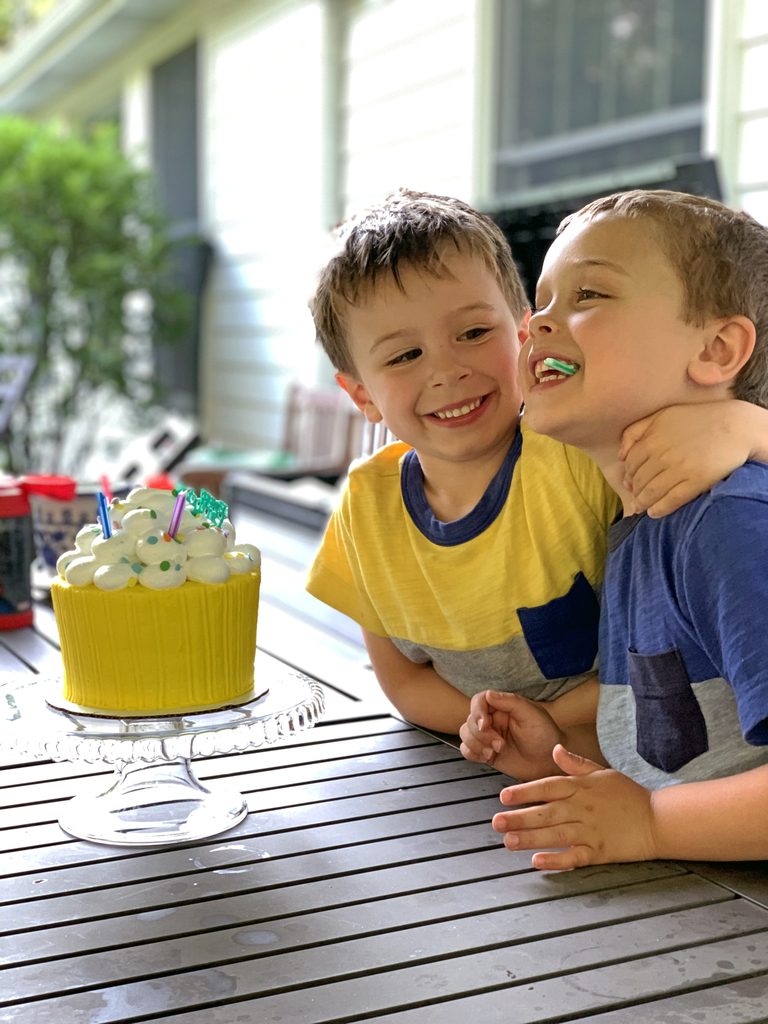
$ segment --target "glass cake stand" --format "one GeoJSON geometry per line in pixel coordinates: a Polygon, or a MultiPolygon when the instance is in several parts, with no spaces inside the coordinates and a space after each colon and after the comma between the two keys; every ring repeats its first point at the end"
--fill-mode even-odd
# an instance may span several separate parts
{"type": "Polygon", "coordinates": [[[287,668],[266,694],[242,705],[211,711],[152,718],[112,718],[60,709],[46,702],[46,696],[61,693],[61,679],[12,674],[0,684],[0,751],[62,761],[104,762],[116,767],[107,787],[101,793],[79,795],[67,802],[58,820],[62,828],[75,837],[99,843],[130,846],[176,843],[214,836],[238,824],[247,814],[247,802],[239,792],[212,783],[210,790],[197,779],[191,767],[191,759],[267,746],[311,727],[324,710],[324,696],[320,685],[287,668]]]}

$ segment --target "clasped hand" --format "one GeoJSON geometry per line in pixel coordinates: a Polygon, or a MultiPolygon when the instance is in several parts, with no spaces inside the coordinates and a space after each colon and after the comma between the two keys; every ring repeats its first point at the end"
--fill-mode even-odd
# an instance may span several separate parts
{"type": "Polygon", "coordinates": [[[654,839],[652,797],[650,792],[623,774],[565,749],[561,741],[563,733],[543,706],[514,694],[486,691],[472,698],[468,720],[461,728],[461,752],[468,760],[491,763],[505,773],[530,780],[501,790],[501,803],[517,809],[498,812],[492,819],[492,828],[503,834],[505,846],[511,850],[535,850],[531,865],[541,870],[566,870],[591,864],[652,859],[656,856],[654,839]]]}

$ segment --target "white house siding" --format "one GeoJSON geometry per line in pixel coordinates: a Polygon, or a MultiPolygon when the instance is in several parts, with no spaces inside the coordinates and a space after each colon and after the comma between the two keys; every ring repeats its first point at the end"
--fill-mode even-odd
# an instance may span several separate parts
{"type": "Polygon", "coordinates": [[[262,447],[273,445],[280,436],[284,393],[290,379],[315,380],[319,362],[306,303],[324,221],[324,8],[319,1],[275,5],[238,3],[227,20],[212,25],[203,43],[203,219],[216,251],[206,310],[201,386],[203,429],[207,440],[223,445],[262,447]]]}
{"type": "Polygon", "coordinates": [[[762,222],[768,225],[768,4],[763,0],[722,0],[726,26],[731,26],[731,33],[724,31],[722,59],[731,61],[733,71],[728,82],[723,110],[726,123],[721,145],[722,158],[729,183],[729,200],[734,206],[745,209],[762,222]]]}
{"type": "Polygon", "coordinates": [[[477,95],[476,62],[479,0],[370,0],[359,5],[350,25],[346,56],[346,85],[343,98],[344,144],[341,162],[343,208],[347,213],[401,186],[433,191],[473,200],[476,194],[475,147],[481,134],[476,125],[477,95]]]}

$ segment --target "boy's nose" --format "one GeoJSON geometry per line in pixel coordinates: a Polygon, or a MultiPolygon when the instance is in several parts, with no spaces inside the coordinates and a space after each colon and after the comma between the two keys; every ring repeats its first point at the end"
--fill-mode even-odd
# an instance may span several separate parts
{"type": "Polygon", "coordinates": [[[464,379],[469,376],[471,372],[470,368],[461,365],[452,360],[444,359],[435,362],[432,368],[429,382],[430,386],[435,387],[454,384],[464,379]]]}
{"type": "Polygon", "coordinates": [[[540,310],[531,315],[528,325],[529,334],[533,335],[537,333],[550,334],[556,330],[556,326],[553,316],[546,310],[540,310]]]}

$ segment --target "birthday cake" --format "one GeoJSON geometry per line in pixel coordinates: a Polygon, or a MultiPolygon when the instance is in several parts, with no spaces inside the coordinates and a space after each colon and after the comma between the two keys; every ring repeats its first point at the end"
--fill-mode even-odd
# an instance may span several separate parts
{"type": "Polygon", "coordinates": [[[226,506],[205,492],[174,492],[135,487],[126,498],[101,503],[100,525],[87,525],[76,534],[76,548],[60,556],[51,592],[64,666],[62,706],[123,717],[208,710],[243,703],[254,697],[254,664],[260,578],[260,553],[253,545],[238,543],[226,506]]]}

